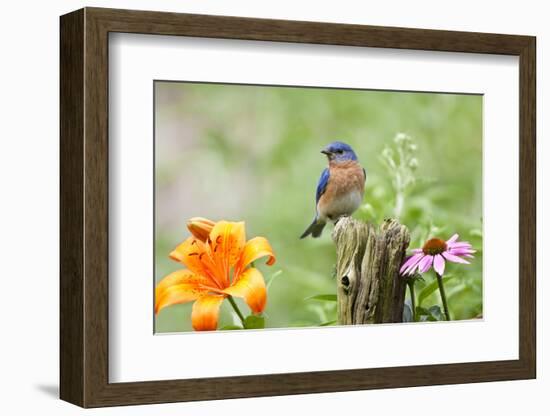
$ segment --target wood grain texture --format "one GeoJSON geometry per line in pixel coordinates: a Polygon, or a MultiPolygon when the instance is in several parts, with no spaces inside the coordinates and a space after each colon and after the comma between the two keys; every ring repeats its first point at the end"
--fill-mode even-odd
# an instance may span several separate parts
{"type": "Polygon", "coordinates": [[[446,51],[514,55],[518,55],[528,43],[530,38],[526,36],[450,31],[388,27],[281,20],[158,12],[92,8],[86,8],[87,15],[100,22],[103,28],[113,32],[136,33],[214,38],[259,40],[264,41],[290,42],[334,45],[446,51]]]}
{"type": "Polygon", "coordinates": [[[83,180],[85,189],[84,202],[84,230],[85,234],[84,279],[85,300],[84,307],[85,319],[84,323],[85,339],[84,347],[85,373],[84,381],[85,407],[97,401],[108,381],[108,230],[109,215],[108,208],[108,33],[101,28],[101,22],[85,9],[85,60],[84,77],[85,81],[84,98],[85,121],[84,132],[84,153],[85,167],[83,180]]]}
{"type": "Polygon", "coordinates": [[[410,241],[410,235],[408,229],[395,220],[388,219],[377,229],[372,225],[348,217],[340,219],[333,230],[332,237],[335,243],[337,256],[336,269],[336,279],[338,303],[338,324],[347,325],[402,322],[406,284],[406,279],[399,275],[399,269],[404,259],[406,251],[410,241]]]}
{"type": "Polygon", "coordinates": [[[519,192],[520,197],[519,216],[520,253],[519,260],[519,297],[520,313],[519,319],[520,359],[529,373],[529,378],[536,378],[536,42],[535,38],[531,38],[531,42],[523,49],[520,55],[520,93],[519,112],[520,116],[519,143],[520,169],[519,192]]]}
{"type": "Polygon", "coordinates": [[[82,353],[84,344],[84,320],[83,307],[84,303],[83,270],[84,249],[83,206],[84,191],[83,182],[84,161],[83,154],[84,123],[83,104],[84,80],[83,76],[84,60],[84,14],[82,10],[62,18],[60,24],[60,196],[60,398],[79,405],[84,405],[83,380],[85,369],[82,353]]]}
{"type": "Polygon", "coordinates": [[[84,407],[136,404],[343,391],[365,389],[522,379],[535,377],[535,220],[535,41],[534,37],[305,22],[106,9],[86,8],[61,17],[61,38],[61,123],[61,178],[60,309],[61,379],[60,394],[63,399],[84,407]],[[520,241],[520,339],[518,360],[284,374],[126,383],[109,383],[108,376],[108,32],[117,32],[335,45],[514,55],[520,56],[520,241]]]}

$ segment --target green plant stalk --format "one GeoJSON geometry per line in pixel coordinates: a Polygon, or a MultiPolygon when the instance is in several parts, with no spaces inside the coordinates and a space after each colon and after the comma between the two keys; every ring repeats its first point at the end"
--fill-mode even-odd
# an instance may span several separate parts
{"type": "Polygon", "coordinates": [[[394,210],[394,215],[398,220],[401,216],[402,210],[403,210],[404,202],[404,193],[402,189],[397,189],[396,192],[396,198],[394,210]]]}
{"type": "Polygon", "coordinates": [[[443,283],[442,276],[435,272],[437,280],[441,298],[444,310],[446,320],[449,321],[451,320],[448,308],[446,295],[445,292],[443,283]]]}
{"type": "Polygon", "coordinates": [[[242,323],[244,329],[245,323],[245,319],[243,315],[239,309],[235,301],[232,296],[228,296],[228,298],[229,302],[238,316],[242,323]]]}
{"type": "Polygon", "coordinates": [[[412,312],[413,322],[416,322],[416,310],[415,291],[414,287],[415,281],[412,279],[408,279],[408,283],[410,294],[411,300],[412,312]]]}

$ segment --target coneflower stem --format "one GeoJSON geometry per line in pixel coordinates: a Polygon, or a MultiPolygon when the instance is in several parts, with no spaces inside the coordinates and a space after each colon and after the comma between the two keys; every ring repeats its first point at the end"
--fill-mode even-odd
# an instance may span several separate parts
{"type": "Polygon", "coordinates": [[[244,329],[245,323],[245,319],[238,307],[235,301],[232,296],[228,296],[228,298],[229,302],[238,316],[242,323],[244,329]]]}
{"type": "Polygon", "coordinates": [[[443,283],[442,276],[440,275],[436,272],[435,274],[436,274],[438,285],[444,310],[446,320],[449,321],[451,320],[448,308],[446,296],[443,283]]]}
{"type": "Polygon", "coordinates": [[[416,322],[416,311],[415,290],[414,288],[415,280],[411,278],[409,278],[407,282],[409,287],[411,301],[412,313],[412,318],[413,322],[416,322]]]}

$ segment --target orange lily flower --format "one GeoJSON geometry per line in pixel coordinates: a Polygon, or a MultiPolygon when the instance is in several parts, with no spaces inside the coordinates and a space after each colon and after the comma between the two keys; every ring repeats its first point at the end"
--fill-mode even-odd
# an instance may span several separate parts
{"type": "Polygon", "coordinates": [[[265,308],[267,298],[265,282],[261,273],[258,269],[249,266],[253,261],[268,256],[267,265],[273,265],[276,258],[267,239],[263,237],[256,237],[246,242],[244,222],[236,222],[220,221],[215,223],[202,218],[193,218],[188,223],[188,228],[193,235],[178,246],[170,254],[170,258],[184,264],[188,269],[178,270],[164,277],[158,284],[155,291],[155,314],[167,306],[194,301],[192,312],[192,325],[195,330],[215,330],[218,324],[219,308],[226,297],[231,296],[243,298],[253,313],[261,313],[265,308]],[[210,227],[209,234],[204,233],[210,227]]]}

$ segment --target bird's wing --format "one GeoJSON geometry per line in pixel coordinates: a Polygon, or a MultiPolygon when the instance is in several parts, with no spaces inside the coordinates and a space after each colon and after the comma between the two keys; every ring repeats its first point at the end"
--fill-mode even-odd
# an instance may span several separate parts
{"type": "Polygon", "coordinates": [[[318,202],[321,196],[322,196],[326,189],[329,179],[330,175],[329,170],[328,168],[325,168],[322,173],[319,180],[317,187],[316,194],[316,202],[318,202]]]}
{"type": "Polygon", "coordinates": [[[366,172],[365,168],[361,169],[363,170],[364,178],[365,181],[366,179],[366,172]]]}

